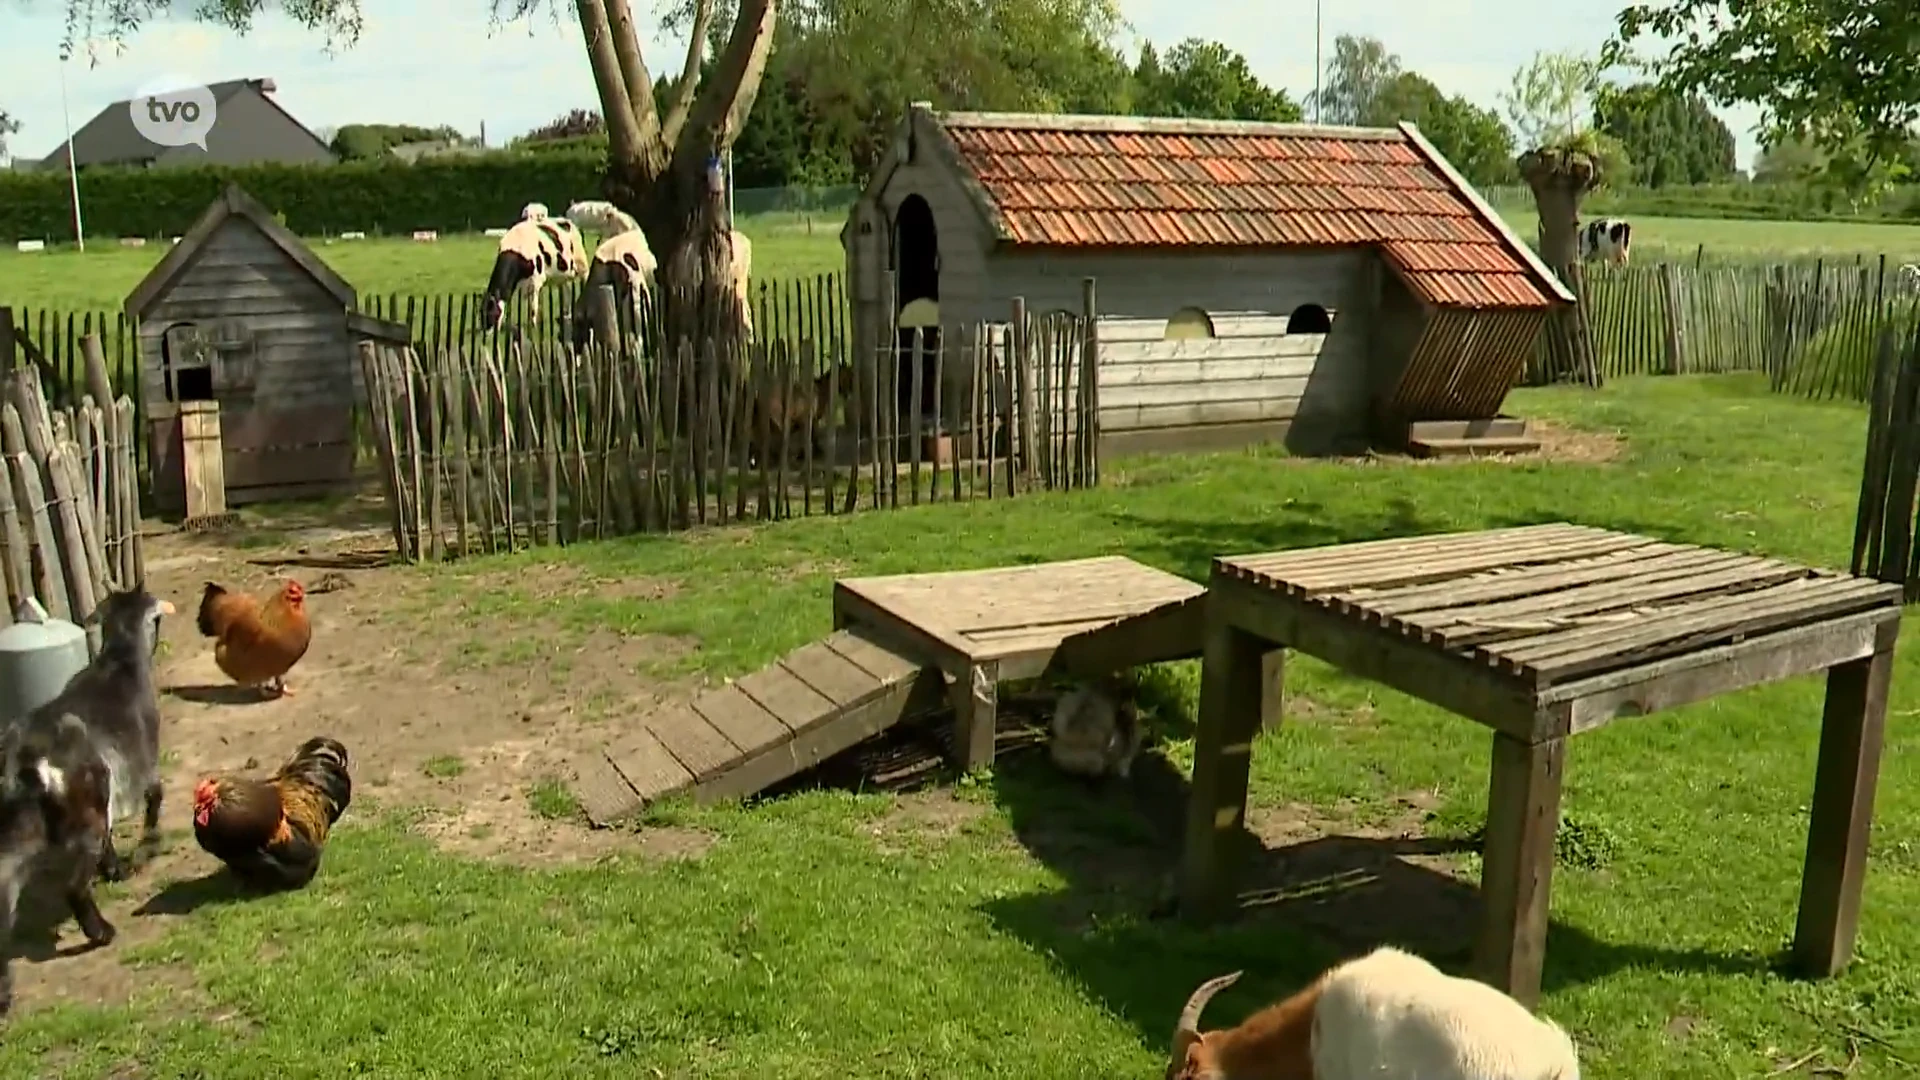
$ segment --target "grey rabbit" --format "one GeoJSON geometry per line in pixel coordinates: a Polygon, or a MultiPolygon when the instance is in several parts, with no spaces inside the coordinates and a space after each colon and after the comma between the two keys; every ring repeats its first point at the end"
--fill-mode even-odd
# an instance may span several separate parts
{"type": "Polygon", "coordinates": [[[1091,779],[1111,776],[1126,780],[1143,743],[1143,731],[1135,704],[1110,680],[1078,685],[1059,698],[1052,717],[1049,750],[1053,763],[1065,773],[1091,779]]]}

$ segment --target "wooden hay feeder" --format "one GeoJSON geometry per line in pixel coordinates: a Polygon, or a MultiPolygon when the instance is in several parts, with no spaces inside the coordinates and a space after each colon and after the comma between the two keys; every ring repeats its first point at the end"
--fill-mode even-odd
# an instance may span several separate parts
{"type": "Polygon", "coordinates": [[[217,408],[198,412],[217,423],[217,434],[200,445],[217,445],[223,494],[213,515],[253,501],[330,495],[351,489],[355,459],[352,420],[359,379],[347,317],[357,301],[355,291],[258,202],[231,185],[129,295],[124,310],[140,324],[141,384],[152,449],[154,503],[162,513],[191,513],[208,508],[189,505],[191,483],[205,481],[206,469],[189,464],[182,419],[204,402],[217,408]],[[189,482],[189,469],[198,469],[199,480],[189,482]]]}

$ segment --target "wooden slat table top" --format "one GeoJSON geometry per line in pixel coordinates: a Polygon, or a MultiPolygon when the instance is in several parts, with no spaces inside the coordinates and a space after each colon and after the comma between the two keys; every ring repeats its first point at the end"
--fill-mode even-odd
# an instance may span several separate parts
{"type": "Polygon", "coordinates": [[[1103,557],[978,570],[841,579],[838,584],[899,619],[952,639],[978,661],[1010,654],[1056,647],[1069,636],[1204,594],[1205,586],[1121,556],[1103,557]]]}
{"type": "Polygon", "coordinates": [[[1779,560],[1584,526],[1561,524],[1444,534],[1215,559],[1215,573],[1485,665],[1534,689],[1874,609],[1900,610],[1901,586],[1779,560]]]}

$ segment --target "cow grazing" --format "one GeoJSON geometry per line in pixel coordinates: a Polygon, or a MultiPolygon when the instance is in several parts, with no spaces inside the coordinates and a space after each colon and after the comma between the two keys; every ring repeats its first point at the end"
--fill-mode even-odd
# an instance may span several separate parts
{"type": "MultiPolygon", "coordinates": [[[[631,299],[635,325],[639,325],[646,300],[651,296],[657,271],[657,262],[642,232],[636,229],[611,236],[601,242],[596,249],[585,277],[586,296],[592,296],[592,290],[602,286],[613,286],[617,296],[624,293],[631,299]]],[[[572,338],[576,349],[584,350],[592,337],[593,328],[591,304],[583,301],[574,308],[572,338]]]]}
{"type": "Polygon", "coordinates": [[[1603,218],[1588,223],[1578,231],[1579,255],[1582,261],[1600,261],[1616,265],[1628,265],[1630,254],[1631,224],[1621,219],[1603,218]]]}
{"type": "Polygon", "coordinates": [[[496,328],[502,319],[507,298],[523,288],[529,293],[529,313],[538,318],[541,291],[550,278],[576,279],[586,274],[588,261],[578,228],[568,218],[524,218],[499,239],[499,248],[481,306],[482,326],[489,330],[496,328]]]}
{"type": "Polygon", "coordinates": [[[604,238],[639,230],[639,225],[633,217],[606,200],[583,200],[572,203],[566,211],[566,217],[583,230],[590,230],[604,238]]]}

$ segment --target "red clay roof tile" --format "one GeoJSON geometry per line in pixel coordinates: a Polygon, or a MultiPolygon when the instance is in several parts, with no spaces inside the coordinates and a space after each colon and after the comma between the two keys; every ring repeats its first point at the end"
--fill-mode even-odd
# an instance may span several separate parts
{"type": "Polygon", "coordinates": [[[1274,125],[1223,125],[1201,132],[1175,132],[1149,121],[1055,117],[1016,117],[948,112],[934,115],[1001,223],[1003,241],[1038,245],[1247,247],[1251,246],[1376,246],[1411,289],[1429,303],[1451,306],[1540,308],[1556,302],[1531,265],[1403,131],[1335,129],[1274,125]]]}

